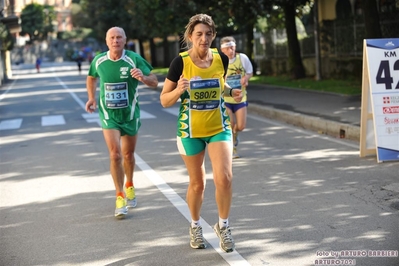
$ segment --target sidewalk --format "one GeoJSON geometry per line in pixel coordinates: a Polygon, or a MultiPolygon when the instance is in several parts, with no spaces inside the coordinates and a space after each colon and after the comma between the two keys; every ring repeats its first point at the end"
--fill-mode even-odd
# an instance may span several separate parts
{"type": "Polygon", "coordinates": [[[326,93],[268,85],[250,84],[248,88],[248,112],[257,114],[269,118],[285,122],[303,128],[332,136],[356,141],[360,141],[361,96],[349,96],[326,93]]]}

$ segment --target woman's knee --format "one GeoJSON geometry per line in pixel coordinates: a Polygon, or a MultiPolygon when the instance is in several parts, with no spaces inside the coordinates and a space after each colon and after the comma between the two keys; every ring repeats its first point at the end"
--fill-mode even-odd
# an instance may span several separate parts
{"type": "Polygon", "coordinates": [[[189,186],[191,189],[192,190],[196,193],[203,193],[205,190],[205,182],[194,182],[190,181],[189,186]]]}
{"type": "Polygon", "coordinates": [[[215,185],[216,189],[221,190],[227,190],[231,189],[232,185],[232,174],[225,174],[222,178],[214,177],[215,179],[215,185]]]}

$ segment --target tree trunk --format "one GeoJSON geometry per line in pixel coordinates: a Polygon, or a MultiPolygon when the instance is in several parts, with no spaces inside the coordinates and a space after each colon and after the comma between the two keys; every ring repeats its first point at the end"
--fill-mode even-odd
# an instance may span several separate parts
{"type": "Polygon", "coordinates": [[[382,34],[380,24],[379,15],[377,7],[377,2],[374,0],[362,0],[363,18],[364,16],[365,30],[366,31],[365,38],[367,39],[378,38],[382,38],[382,34]]]}
{"type": "Polygon", "coordinates": [[[164,36],[163,39],[163,43],[162,41],[163,47],[163,55],[164,67],[169,67],[170,63],[169,49],[169,45],[167,36],[164,36]]]}
{"type": "Polygon", "coordinates": [[[145,55],[143,43],[141,39],[138,40],[139,42],[140,55],[144,58],[145,58],[145,55]]]}
{"type": "Polygon", "coordinates": [[[295,5],[287,4],[283,6],[285,18],[285,25],[287,37],[289,53],[288,59],[289,61],[289,69],[292,79],[298,79],[306,77],[305,70],[302,62],[301,53],[299,42],[297,35],[296,25],[295,18],[296,20],[296,15],[295,11],[296,9],[295,5]]]}
{"type": "Polygon", "coordinates": [[[246,27],[246,42],[245,53],[249,58],[252,64],[253,68],[253,73],[255,76],[257,69],[257,68],[256,64],[254,60],[254,34],[253,30],[255,25],[251,23],[249,23],[246,27]]]}
{"type": "Polygon", "coordinates": [[[254,25],[250,24],[252,25],[247,25],[245,29],[246,41],[245,54],[250,58],[254,57],[253,56],[253,44],[254,36],[253,31],[254,25]]]}
{"type": "Polygon", "coordinates": [[[151,63],[152,67],[156,67],[158,66],[157,61],[158,61],[157,58],[156,47],[154,41],[154,39],[152,38],[149,40],[150,44],[150,49],[151,59],[151,63]]]}

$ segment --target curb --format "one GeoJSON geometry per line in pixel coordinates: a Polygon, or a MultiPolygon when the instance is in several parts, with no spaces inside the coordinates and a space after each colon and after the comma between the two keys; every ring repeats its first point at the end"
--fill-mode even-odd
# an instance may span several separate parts
{"type": "Polygon", "coordinates": [[[342,138],[354,141],[360,142],[360,127],[343,123],[327,120],[316,117],[305,115],[288,111],[271,108],[267,107],[257,104],[252,103],[247,107],[249,112],[260,115],[267,118],[276,120],[280,121],[309,130],[318,132],[318,133],[327,135],[338,138],[342,138]]]}

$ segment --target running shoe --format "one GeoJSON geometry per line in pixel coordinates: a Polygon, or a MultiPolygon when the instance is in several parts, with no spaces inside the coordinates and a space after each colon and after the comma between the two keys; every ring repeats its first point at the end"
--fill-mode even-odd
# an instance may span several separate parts
{"type": "Polygon", "coordinates": [[[124,217],[127,213],[126,201],[123,197],[119,196],[118,196],[116,200],[116,206],[115,213],[115,217],[120,218],[124,218],[124,217]]]}
{"type": "Polygon", "coordinates": [[[203,237],[202,228],[201,226],[194,227],[194,228],[190,226],[189,232],[190,236],[190,244],[191,248],[196,249],[205,249],[206,247],[206,245],[203,237]]]}
{"type": "Polygon", "coordinates": [[[128,208],[133,208],[137,206],[137,200],[135,196],[135,189],[132,185],[131,187],[125,188],[126,199],[127,207],[128,208]]]}
{"type": "Polygon", "coordinates": [[[240,158],[239,154],[237,152],[237,148],[235,147],[233,147],[233,156],[232,157],[233,159],[240,158]]]}
{"type": "Polygon", "coordinates": [[[226,252],[228,253],[233,251],[235,247],[235,244],[233,238],[232,239],[231,232],[229,226],[220,228],[219,225],[219,223],[216,223],[213,229],[215,229],[214,230],[219,238],[220,242],[219,244],[221,249],[226,252]]]}
{"type": "Polygon", "coordinates": [[[233,132],[233,143],[235,147],[238,146],[238,145],[240,141],[238,134],[238,132],[233,132]]]}

